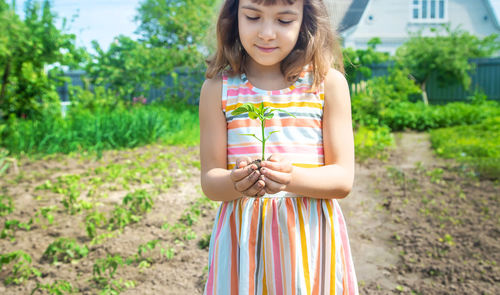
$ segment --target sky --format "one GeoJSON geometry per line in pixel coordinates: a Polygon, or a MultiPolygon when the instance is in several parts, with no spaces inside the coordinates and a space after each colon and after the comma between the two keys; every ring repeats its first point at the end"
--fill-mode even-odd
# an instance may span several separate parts
{"type": "MultiPolygon", "coordinates": [[[[134,39],[138,37],[134,32],[138,25],[133,20],[141,0],[53,0],[53,9],[58,15],[61,20],[64,17],[70,20],[75,13],[79,15],[71,25],[70,32],[76,34],[77,38],[77,45],[86,47],[91,50],[91,41],[96,39],[104,50],[107,50],[114,37],[122,34],[130,37],[134,39]]],[[[497,17],[500,18],[500,0],[490,0],[496,11],[497,17]]],[[[21,16],[25,0],[17,0],[17,9],[21,16]]]]}
{"type": "MultiPolygon", "coordinates": [[[[138,37],[134,32],[139,25],[133,20],[141,0],[52,0],[53,11],[57,13],[60,22],[63,17],[69,21],[73,15],[78,14],[73,23],[69,23],[69,32],[77,35],[77,45],[91,49],[91,41],[96,39],[103,49],[107,50],[114,37],[122,34],[130,37],[134,39],[138,37]]],[[[25,0],[16,0],[16,9],[21,16],[24,17],[22,12],[25,0]]],[[[58,25],[59,29],[62,26],[58,25]]]]}

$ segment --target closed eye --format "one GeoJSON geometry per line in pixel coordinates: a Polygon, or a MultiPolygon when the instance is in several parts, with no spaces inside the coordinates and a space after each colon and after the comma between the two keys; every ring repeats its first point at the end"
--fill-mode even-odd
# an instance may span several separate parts
{"type": "Polygon", "coordinates": [[[290,21],[286,20],[281,20],[280,18],[279,22],[283,24],[289,24],[293,22],[293,20],[288,20],[290,21]]]}
{"type": "Polygon", "coordinates": [[[255,21],[259,19],[259,17],[254,17],[246,16],[247,19],[251,21],[255,21]]]}

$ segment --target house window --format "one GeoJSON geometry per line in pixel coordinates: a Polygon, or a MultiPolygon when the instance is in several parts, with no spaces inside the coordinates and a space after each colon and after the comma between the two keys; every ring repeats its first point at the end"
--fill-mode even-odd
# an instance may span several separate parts
{"type": "Polygon", "coordinates": [[[437,23],[441,22],[445,22],[447,17],[447,13],[446,9],[448,0],[410,0],[410,6],[411,18],[413,22],[433,22],[437,23]]]}

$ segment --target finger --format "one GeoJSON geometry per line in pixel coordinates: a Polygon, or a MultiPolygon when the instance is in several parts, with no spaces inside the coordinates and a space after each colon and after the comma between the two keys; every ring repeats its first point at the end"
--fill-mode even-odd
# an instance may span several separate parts
{"type": "Polygon", "coordinates": [[[279,161],[283,160],[283,156],[279,154],[272,154],[272,155],[268,157],[267,161],[279,162],[279,161]]]}
{"type": "Polygon", "coordinates": [[[235,182],[235,189],[240,192],[243,192],[248,190],[249,189],[258,181],[261,174],[258,170],[254,170],[251,174],[246,177],[245,177],[239,181],[235,182]]]}
{"type": "Polygon", "coordinates": [[[235,168],[242,168],[251,163],[251,158],[247,156],[241,156],[237,158],[235,162],[236,164],[235,168]]]}
{"type": "Polygon", "coordinates": [[[242,180],[246,177],[248,177],[251,173],[257,169],[257,167],[254,163],[253,165],[248,165],[242,168],[236,168],[231,171],[230,176],[231,180],[236,183],[242,180]]]}
{"type": "Polygon", "coordinates": [[[267,168],[271,170],[284,172],[287,173],[291,173],[293,168],[290,162],[286,161],[275,162],[269,161],[263,161],[261,164],[261,166],[267,168]]]}
{"type": "Polygon", "coordinates": [[[258,181],[253,184],[253,185],[242,193],[248,196],[256,196],[262,191],[265,186],[265,182],[262,180],[258,180],[258,181]]]}
{"type": "Polygon", "coordinates": [[[282,172],[274,170],[272,170],[268,168],[262,168],[260,171],[262,175],[261,179],[263,178],[272,180],[272,181],[283,185],[287,185],[290,183],[291,179],[291,173],[282,172]]]}
{"type": "Polygon", "coordinates": [[[284,190],[285,186],[285,185],[278,183],[268,178],[265,178],[264,180],[265,184],[264,189],[268,194],[274,194],[284,190]]]}

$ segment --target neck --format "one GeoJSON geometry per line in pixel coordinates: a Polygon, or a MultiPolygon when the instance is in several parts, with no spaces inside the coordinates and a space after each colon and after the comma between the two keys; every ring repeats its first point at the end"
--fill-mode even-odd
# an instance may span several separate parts
{"type": "Polygon", "coordinates": [[[278,63],[274,65],[268,66],[264,66],[257,63],[250,58],[247,65],[247,71],[246,75],[252,77],[259,77],[265,79],[268,77],[274,77],[274,78],[282,75],[280,67],[280,63],[278,63]]]}

